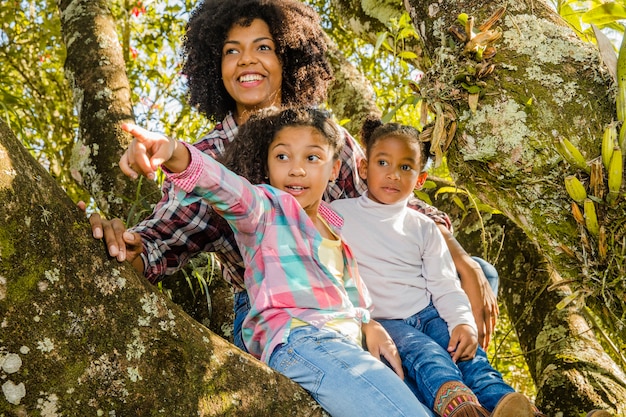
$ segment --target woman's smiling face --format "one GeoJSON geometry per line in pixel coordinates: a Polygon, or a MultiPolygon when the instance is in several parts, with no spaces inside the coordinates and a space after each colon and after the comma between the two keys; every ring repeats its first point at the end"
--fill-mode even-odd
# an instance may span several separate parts
{"type": "Polygon", "coordinates": [[[234,25],[228,33],[223,47],[221,68],[224,85],[228,93],[236,102],[236,118],[239,123],[243,123],[252,111],[267,107],[281,104],[282,72],[282,64],[276,52],[276,46],[267,24],[262,19],[254,19],[249,26],[234,25]]]}

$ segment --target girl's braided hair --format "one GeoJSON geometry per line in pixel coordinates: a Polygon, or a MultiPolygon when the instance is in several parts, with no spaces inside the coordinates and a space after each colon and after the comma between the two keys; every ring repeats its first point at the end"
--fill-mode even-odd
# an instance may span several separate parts
{"type": "Polygon", "coordinates": [[[319,17],[313,9],[296,0],[204,0],[194,10],[189,20],[183,46],[184,65],[182,71],[188,78],[189,102],[214,122],[220,122],[228,112],[236,110],[236,104],[223,85],[221,70],[222,50],[228,32],[235,24],[247,26],[255,19],[261,19],[268,25],[276,46],[276,53],[283,66],[281,99],[283,105],[315,105],[325,102],[328,83],[333,79],[332,70],[325,54],[327,49],[325,35],[320,24],[319,17]]]}
{"type": "Polygon", "coordinates": [[[366,155],[369,159],[371,149],[379,139],[389,136],[394,136],[403,138],[410,143],[415,143],[419,144],[420,154],[420,168],[423,172],[427,167],[431,158],[430,151],[430,141],[424,141],[420,140],[420,132],[416,129],[410,126],[397,123],[384,123],[376,116],[367,116],[363,123],[361,130],[361,140],[366,148],[366,155]]]}
{"type": "Polygon", "coordinates": [[[228,147],[221,161],[226,167],[237,174],[246,178],[253,184],[258,184],[267,182],[268,169],[267,165],[269,146],[282,128],[303,126],[315,128],[328,142],[330,146],[334,151],[334,158],[338,159],[345,142],[344,134],[326,111],[308,107],[298,107],[280,108],[272,107],[255,112],[239,129],[236,139],[228,147]]]}

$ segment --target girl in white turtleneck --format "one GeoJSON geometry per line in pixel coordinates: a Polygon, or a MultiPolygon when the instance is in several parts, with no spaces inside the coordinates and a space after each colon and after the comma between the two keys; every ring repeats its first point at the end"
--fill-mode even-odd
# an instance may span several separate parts
{"type": "Polygon", "coordinates": [[[363,127],[362,140],[366,147],[367,160],[361,161],[358,174],[367,181],[368,192],[358,198],[335,200],[331,206],[344,217],[343,236],[356,257],[362,279],[366,283],[374,304],[372,316],[384,326],[395,342],[408,375],[406,380],[420,401],[442,417],[463,416],[520,417],[542,416],[527,398],[513,389],[489,363],[483,349],[478,346],[477,331],[469,300],[460,285],[451,255],[437,226],[432,220],[406,206],[414,191],[422,186],[427,177],[428,143],[420,141],[418,131],[411,127],[394,123],[383,124],[377,119],[367,119],[363,127]]]}

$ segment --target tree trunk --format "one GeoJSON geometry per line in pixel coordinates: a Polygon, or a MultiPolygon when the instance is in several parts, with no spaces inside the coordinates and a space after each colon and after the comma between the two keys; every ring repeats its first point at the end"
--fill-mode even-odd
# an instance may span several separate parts
{"type": "Polygon", "coordinates": [[[125,69],[125,63],[115,24],[109,10],[110,2],[99,0],[61,0],[59,4],[62,32],[67,51],[65,71],[73,90],[73,96],[79,119],[79,134],[72,153],[72,177],[88,190],[100,209],[109,216],[134,219],[133,213],[151,211],[150,204],[160,199],[160,193],[154,182],[142,181],[139,187],[122,174],[117,165],[120,158],[130,141],[130,136],[118,129],[119,123],[133,120],[129,85],[125,69]]]}
{"type": "MultiPolygon", "coordinates": [[[[596,408],[616,411],[621,416],[626,395],[626,377],[621,369],[605,351],[594,335],[599,329],[589,327],[585,305],[573,303],[563,308],[557,307],[558,303],[572,292],[565,286],[551,287],[551,274],[556,273],[545,260],[536,244],[527,237],[522,230],[504,216],[497,215],[483,217],[484,229],[459,227],[457,238],[467,250],[493,260],[500,277],[499,299],[505,305],[514,327],[532,377],[538,387],[537,404],[551,416],[561,412],[563,416],[577,415],[584,410],[596,408]],[[489,242],[486,253],[480,253],[485,247],[485,242],[489,242]],[[473,230],[466,234],[463,230],[473,230]]],[[[447,198],[439,198],[438,205],[461,219],[458,207],[447,198]]],[[[475,215],[464,218],[464,224],[475,224],[478,220],[475,215]]]]}
{"type": "Polygon", "coordinates": [[[505,235],[507,249],[515,249],[501,253],[497,267],[508,279],[503,285],[507,289],[501,293],[510,318],[515,318],[514,325],[532,376],[538,387],[537,401],[543,409],[549,410],[551,415],[561,412],[563,416],[595,408],[615,411],[619,416],[624,414],[626,399],[626,377],[621,369],[605,351],[595,336],[597,330],[588,325],[585,305],[579,302],[569,304],[563,308],[557,307],[560,301],[571,294],[571,290],[565,286],[550,287],[553,275],[557,273],[547,260],[541,255],[543,251],[525,237],[522,230],[500,218],[500,224],[494,224],[490,229],[497,227],[508,230],[505,235]]]}
{"type": "Polygon", "coordinates": [[[79,416],[111,415],[128,416],[266,416],[271,415],[322,416],[318,404],[299,386],[223,340],[192,319],[135,273],[132,267],[106,258],[101,243],[94,240],[83,215],[44,170],[10,132],[4,122],[0,122],[0,282],[0,380],[3,394],[0,398],[0,415],[56,415],[79,416]]]}
{"type": "Polygon", "coordinates": [[[518,228],[514,234],[509,228],[503,246],[506,256],[496,265],[503,279],[503,297],[510,316],[519,318],[515,326],[538,389],[538,404],[551,414],[575,415],[592,405],[610,409],[620,414],[626,413],[626,379],[621,368],[613,360],[622,358],[619,351],[604,352],[586,320],[585,305],[589,306],[613,338],[624,341],[623,312],[622,230],[612,224],[624,224],[623,199],[612,207],[606,204],[606,178],[600,176],[599,185],[593,192],[602,225],[615,252],[602,257],[598,248],[606,244],[588,229],[578,225],[572,215],[571,200],[565,189],[564,177],[575,173],[585,184],[590,182],[587,170],[565,163],[556,145],[560,138],[567,138],[579,148],[589,161],[599,155],[603,130],[615,114],[610,76],[593,45],[582,43],[542,1],[520,2],[444,1],[433,3],[410,0],[405,4],[422,36],[429,62],[420,92],[436,115],[435,128],[442,136],[456,123],[456,135],[447,153],[449,168],[457,184],[503,212],[518,228]],[[497,54],[491,59],[480,60],[472,53],[463,53],[464,45],[447,32],[462,12],[476,18],[476,28],[500,7],[507,5],[506,14],[492,27],[502,31],[502,38],[494,44],[497,54]],[[478,79],[476,73],[494,63],[493,72],[478,79]],[[527,242],[521,248],[516,245],[521,241],[527,242]]]}

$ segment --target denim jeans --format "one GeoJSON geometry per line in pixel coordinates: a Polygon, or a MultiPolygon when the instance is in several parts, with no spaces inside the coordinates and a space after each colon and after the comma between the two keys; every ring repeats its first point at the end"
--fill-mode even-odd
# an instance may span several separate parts
{"type": "Polygon", "coordinates": [[[233,344],[245,352],[249,352],[246,348],[242,338],[242,328],[243,322],[250,309],[250,303],[247,291],[234,292],[234,303],[233,307],[234,311],[233,332],[233,344]]]}
{"type": "Polygon", "coordinates": [[[302,386],[332,417],[393,416],[408,416],[423,417],[434,415],[420,403],[405,384],[392,370],[363,349],[350,339],[335,331],[327,329],[319,329],[313,326],[304,326],[293,329],[286,344],[279,345],[272,354],[269,361],[269,366],[302,386]]]}
{"type": "Polygon", "coordinates": [[[499,280],[499,276],[494,266],[481,258],[475,256],[471,256],[480,266],[486,278],[489,283],[491,288],[496,296],[496,298],[498,294],[499,280]]]}
{"type": "MultiPolygon", "coordinates": [[[[235,316],[233,326],[233,343],[247,353],[247,350],[242,339],[242,324],[250,308],[249,298],[246,291],[242,291],[234,293],[234,305],[233,307],[235,316]]],[[[471,257],[479,263],[494,293],[497,296],[499,281],[499,277],[496,269],[491,264],[480,258],[476,257],[471,257]]]]}
{"type": "Polygon", "coordinates": [[[514,391],[512,387],[504,382],[500,373],[491,366],[483,349],[479,346],[476,355],[472,360],[453,362],[447,348],[450,339],[447,324],[439,315],[432,303],[427,307],[409,318],[402,320],[378,320],[392,337],[401,356],[406,376],[408,373],[407,383],[420,401],[432,408],[438,390],[445,382],[452,381],[462,382],[470,388],[484,407],[491,412],[503,395],[514,391]]]}

